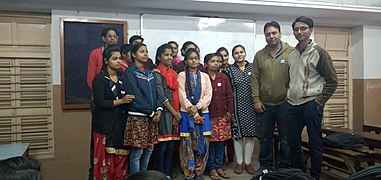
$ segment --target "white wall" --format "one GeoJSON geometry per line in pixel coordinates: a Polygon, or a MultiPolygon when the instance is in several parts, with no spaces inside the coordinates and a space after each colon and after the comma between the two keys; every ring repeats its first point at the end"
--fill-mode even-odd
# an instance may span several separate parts
{"type": "Polygon", "coordinates": [[[60,18],[71,18],[92,19],[113,20],[128,21],[128,37],[135,34],[140,34],[140,15],[108,13],[88,12],[79,11],[81,12],[74,11],[53,10],[52,11],[51,34],[52,69],[53,77],[53,85],[61,85],[60,62],[60,18]]]}
{"type": "Polygon", "coordinates": [[[364,35],[363,30],[363,26],[358,26],[360,27],[353,28],[352,31],[352,56],[353,62],[352,60],[353,73],[352,78],[355,79],[363,79],[364,77],[364,41],[363,37],[364,35]]]}
{"type": "Polygon", "coordinates": [[[364,26],[363,32],[364,36],[364,62],[363,60],[364,66],[364,79],[380,79],[381,77],[381,56],[380,52],[381,38],[381,27],[379,26],[364,26]]]}
{"type": "Polygon", "coordinates": [[[353,67],[353,79],[381,79],[381,57],[380,53],[381,37],[381,26],[360,26],[352,29],[352,45],[353,67]]]}

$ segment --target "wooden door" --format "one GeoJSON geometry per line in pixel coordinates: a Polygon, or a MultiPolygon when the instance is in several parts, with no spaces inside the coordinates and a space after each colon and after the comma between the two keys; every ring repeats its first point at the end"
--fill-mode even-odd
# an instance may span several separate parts
{"type": "Polygon", "coordinates": [[[351,33],[350,29],[344,28],[320,27],[316,27],[314,37],[317,44],[327,50],[332,58],[336,71],[338,78],[338,86],[336,91],[329,101],[327,103],[324,110],[323,125],[328,126],[343,127],[352,128],[353,121],[352,118],[352,76],[351,78],[352,70],[352,63],[350,49],[351,37],[351,33]]]}

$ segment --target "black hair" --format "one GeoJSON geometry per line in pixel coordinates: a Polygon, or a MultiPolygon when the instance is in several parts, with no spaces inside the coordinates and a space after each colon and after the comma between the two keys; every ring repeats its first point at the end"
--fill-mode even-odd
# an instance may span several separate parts
{"type": "Polygon", "coordinates": [[[314,28],[314,22],[311,18],[303,16],[299,16],[301,17],[296,18],[294,22],[292,24],[292,29],[294,29],[296,22],[302,22],[308,25],[309,28],[314,28]]]}
{"type": "Polygon", "coordinates": [[[25,157],[19,156],[20,157],[15,157],[7,159],[6,162],[9,166],[17,170],[29,169],[40,170],[40,162],[37,162],[39,161],[33,159],[29,159],[25,157]]]}
{"type": "MultiPolygon", "coordinates": [[[[189,66],[187,64],[185,68],[186,80],[186,89],[188,97],[191,98],[190,101],[193,105],[196,105],[196,101],[194,92],[191,85],[190,78],[189,66]]],[[[185,53],[184,57],[184,61],[188,60],[190,56],[192,53],[196,53],[198,57],[200,57],[199,52],[194,48],[189,48],[185,53]]],[[[200,82],[201,80],[201,76],[196,83],[198,83],[200,88],[201,88],[200,82]]],[[[198,97],[199,98],[200,98],[201,90],[200,91],[198,97]]],[[[200,113],[202,112],[198,112],[200,113]]],[[[201,115],[203,114],[199,114],[201,115]]]]}
{"type": "Polygon", "coordinates": [[[229,54],[229,52],[225,47],[221,47],[217,49],[216,53],[222,54],[220,53],[224,51],[228,54],[229,54]]]}
{"type": "Polygon", "coordinates": [[[151,179],[160,180],[167,180],[167,177],[162,172],[155,170],[145,170],[147,171],[143,171],[135,173],[132,174],[127,177],[127,180],[153,180],[151,179]]]}
{"type": "Polygon", "coordinates": [[[112,27],[107,27],[103,29],[101,35],[102,37],[106,37],[107,33],[111,30],[115,32],[118,37],[118,30],[117,32],[116,28],[112,27]]]}
{"type": "Polygon", "coordinates": [[[129,40],[129,44],[133,44],[133,41],[140,39],[143,43],[144,40],[145,39],[138,35],[134,35],[132,36],[131,36],[129,40]]]}
{"type": "Polygon", "coordinates": [[[135,62],[135,58],[132,56],[132,54],[136,54],[140,47],[144,46],[147,47],[144,43],[141,43],[133,45],[132,50],[131,48],[131,61],[134,62],[135,62]]]}
{"type": "Polygon", "coordinates": [[[19,156],[17,157],[10,158],[1,162],[0,169],[0,179],[5,180],[22,180],[26,179],[31,180],[41,180],[42,178],[40,172],[40,164],[41,163],[36,160],[26,158],[26,157],[19,156]]]}
{"type": "Polygon", "coordinates": [[[204,64],[208,63],[208,61],[212,58],[216,56],[219,57],[223,57],[218,53],[211,53],[207,54],[204,58],[204,64]]]}
{"type": "Polygon", "coordinates": [[[125,44],[121,46],[120,49],[122,54],[126,54],[131,51],[131,50],[133,46],[132,44],[125,44]]]}
{"type": "Polygon", "coordinates": [[[177,48],[178,47],[179,47],[178,43],[177,43],[174,41],[169,41],[168,44],[175,44],[177,48]]]}
{"type": "Polygon", "coordinates": [[[155,64],[158,65],[160,63],[159,56],[164,53],[166,49],[169,49],[173,51],[173,47],[169,44],[161,44],[163,45],[159,46],[156,52],[155,60],[155,64]]]}
{"type": "Polygon", "coordinates": [[[184,55],[184,61],[188,60],[190,56],[192,53],[196,53],[199,58],[200,58],[199,51],[198,53],[197,49],[193,48],[191,48],[187,50],[184,55]]]}
{"type": "Polygon", "coordinates": [[[182,46],[181,51],[181,55],[184,56],[185,56],[184,52],[187,48],[189,45],[194,45],[196,50],[199,49],[197,45],[198,44],[193,43],[195,42],[190,41],[186,41],[182,46]]]}
{"type": "Polygon", "coordinates": [[[278,29],[280,33],[281,31],[281,29],[279,23],[275,21],[270,21],[272,22],[267,22],[264,26],[264,32],[266,32],[266,29],[269,27],[273,27],[278,29]]]}
{"type": "Polygon", "coordinates": [[[121,51],[118,45],[112,45],[108,46],[108,47],[104,49],[103,54],[103,67],[102,65],[103,70],[106,70],[107,65],[106,63],[112,55],[113,52],[117,52],[121,53],[121,51]]]}
{"type": "Polygon", "coordinates": [[[232,56],[234,56],[234,52],[236,48],[241,47],[246,53],[246,51],[243,45],[237,45],[233,47],[232,52],[232,56]]]}

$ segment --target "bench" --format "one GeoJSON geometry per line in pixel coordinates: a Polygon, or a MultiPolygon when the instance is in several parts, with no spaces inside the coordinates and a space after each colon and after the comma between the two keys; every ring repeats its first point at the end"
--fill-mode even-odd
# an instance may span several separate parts
{"type": "Polygon", "coordinates": [[[373,133],[372,132],[376,134],[380,134],[381,132],[381,126],[377,125],[365,124],[363,126],[363,131],[365,132],[369,132],[373,133]]]}
{"type": "MultiPolygon", "coordinates": [[[[369,133],[378,134],[373,136],[376,136],[381,134],[381,126],[377,125],[365,124],[363,126],[363,131],[365,134],[365,132],[369,133]]],[[[381,147],[377,146],[371,144],[370,146],[369,144],[369,148],[376,151],[377,152],[376,157],[376,162],[377,162],[381,163],[381,147]]]]}
{"type": "Polygon", "coordinates": [[[340,132],[347,133],[356,134],[364,138],[364,142],[369,149],[373,150],[376,148],[377,148],[381,149],[381,135],[379,134],[369,132],[357,131],[352,130],[345,128],[329,127],[325,127],[323,126],[321,130],[322,132],[323,133],[328,135],[334,133],[340,132]]]}
{"type": "MultiPolygon", "coordinates": [[[[340,149],[324,146],[323,153],[323,165],[324,165],[330,168],[335,169],[348,174],[352,174],[362,169],[362,165],[366,163],[366,166],[371,166],[375,164],[375,152],[372,150],[370,150],[366,147],[361,148],[352,150],[350,149],[340,149]]],[[[303,153],[305,157],[305,163],[309,157],[308,142],[303,139],[302,144],[303,153]]]]}
{"type": "MultiPolygon", "coordinates": [[[[345,128],[330,127],[323,126],[321,132],[327,135],[338,132],[356,134],[364,138],[365,146],[361,148],[357,149],[340,149],[328,147],[324,146],[323,153],[323,159],[324,165],[338,170],[346,173],[351,174],[358,171],[362,169],[362,165],[369,166],[375,165],[375,162],[381,161],[381,154],[379,150],[375,150],[375,148],[381,148],[381,135],[369,132],[355,131],[345,128]]],[[[304,152],[307,157],[308,155],[308,143],[305,141],[302,142],[304,152]]]]}

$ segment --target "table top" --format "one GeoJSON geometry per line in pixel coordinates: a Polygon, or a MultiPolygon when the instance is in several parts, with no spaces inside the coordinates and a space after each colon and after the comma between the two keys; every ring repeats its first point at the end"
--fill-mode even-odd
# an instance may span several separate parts
{"type": "Polygon", "coordinates": [[[4,160],[10,158],[20,156],[25,156],[28,149],[30,145],[30,143],[18,143],[16,144],[1,144],[0,147],[0,160],[4,160]]]}

